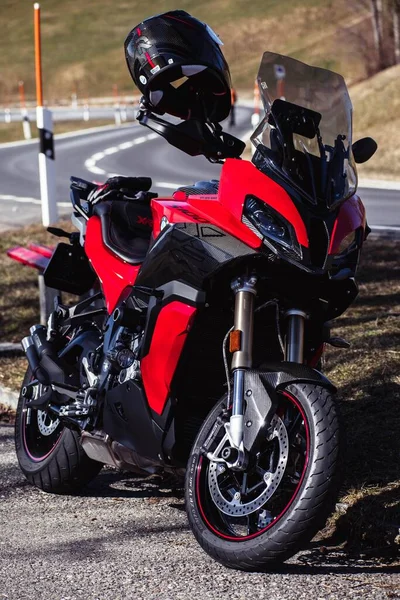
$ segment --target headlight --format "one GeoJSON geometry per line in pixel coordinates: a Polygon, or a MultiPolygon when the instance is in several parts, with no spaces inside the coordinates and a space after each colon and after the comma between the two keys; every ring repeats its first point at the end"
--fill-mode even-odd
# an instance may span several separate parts
{"type": "Polygon", "coordinates": [[[252,197],[248,197],[245,202],[243,216],[244,221],[248,220],[258,232],[259,236],[263,238],[264,243],[277,254],[277,244],[283,252],[289,256],[296,259],[301,259],[302,255],[301,248],[298,242],[292,225],[288,222],[272,208],[256,198],[252,197]]]}
{"type": "Polygon", "coordinates": [[[339,257],[346,254],[350,251],[354,250],[356,245],[357,230],[353,231],[345,237],[343,239],[340,243],[339,247],[336,253],[335,252],[335,257],[339,257]]]}

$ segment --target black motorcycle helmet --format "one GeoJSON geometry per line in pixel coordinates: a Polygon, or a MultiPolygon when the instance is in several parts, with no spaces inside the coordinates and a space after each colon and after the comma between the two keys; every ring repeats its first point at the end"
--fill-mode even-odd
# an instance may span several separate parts
{"type": "Polygon", "coordinates": [[[182,10],[175,10],[151,17],[133,28],[125,40],[125,54],[131,77],[154,112],[161,115],[167,113],[183,119],[196,118],[205,118],[215,123],[223,120],[229,115],[231,104],[231,83],[229,69],[220,49],[220,42],[217,36],[208,26],[182,10]]]}

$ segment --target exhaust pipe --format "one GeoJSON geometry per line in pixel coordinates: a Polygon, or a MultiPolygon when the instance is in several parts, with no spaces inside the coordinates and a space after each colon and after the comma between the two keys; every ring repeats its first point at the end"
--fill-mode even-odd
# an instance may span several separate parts
{"type": "Polygon", "coordinates": [[[30,336],[34,344],[38,355],[40,360],[45,355],[49,356],[53,360],[57,360],[57,357],[54,353],[51,342],[47,340],[47,328],[42,325],[35,325],[30,328],[30,336]]]}
{"type": "Polygon", "coordinates": [[[63,382],[64,380],[63,373],[57,363],[57,356],[54,352],[52,345],[47,339],[47,327],[40,325],[35,325],[30,328],[30,336],[25,337],[21,343],[31,369],[35,378],[41,383],[46,386],[50,385],[53,380],[63,382]]]}
{"type": "Polygon", "coordinates": [[[21,341],[22,348],[26,356],[34,377],[41,383],[44,385],[49,385],[50,381],[46,372],[41,368],[40,359],[37,351],[36,346],[31,336],[27,336],[21,341]]]}

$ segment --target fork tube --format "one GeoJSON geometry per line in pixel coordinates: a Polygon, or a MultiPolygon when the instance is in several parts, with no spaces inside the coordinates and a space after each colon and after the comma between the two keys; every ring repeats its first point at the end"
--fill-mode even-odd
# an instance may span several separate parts
{"type": "Polygon", "coordinates": [[[232,362],[232,370],[239,369],[247,369],[252,367],[253,324],[254,320],[254,298],[256,294],[256,290],[255,286],[256,280],[255,276],[251,278],[236,280],[232,286],[235,293],[235,303],[234,326],[235,331],[240,331],[240,350],[234,352],[232,362]]]}
{"type": "Polygon", "coordinates": [[[286,312],[285,316],[288,320],[285,348],[285,360],[290,362],[303,363],[304,357],[304,324],[307,317],[306,313],[297,309],[291,309],[286,312]]]}
{"type": "Polygon", "coordinates": [[[239,278],[232,283],[232,288],[235,294],[234,330],[239,333],[240,342],[239,347],[233,354],[232,363],[233,379],[234,377],[233,390],[232,415],[230,419],[230,432],[232,440],[235,446],[239,448],[243,438],[244,383],[244,374],[246,370],[252,367],[253,328],[254,318],[254,298],[256,294],[256,276],[239,278]]]}

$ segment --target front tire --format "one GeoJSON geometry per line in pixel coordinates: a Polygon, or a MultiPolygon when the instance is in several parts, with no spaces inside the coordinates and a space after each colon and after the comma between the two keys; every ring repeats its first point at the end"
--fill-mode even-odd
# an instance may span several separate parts
{"type": "MultiPolygon", "coordinates": [[[[16,411],[15,432],[15,440],[16,452],[20,468],[29,482],[44,491],[57,494],[67,494],[76,493],[97,475],[102,467],[101,463],[91,460],[85,453],[80,443],[80,434],[66,427],[57,419],[51,417],[48,413],[30,408],[29,418],[25,399],[20,395],[16,411]]],[[[24,379],[23,387],[33,379],[29,368],[24,379]]]]}
{"type": "Polygon", "coordinates": [[[339,452],[339,421],[336,404],[330,392],[321,386],[301,383],[291,385],[279,394],[280,399],[276,413],[271,422],[270,433],[254,456],[250,456],[249,465],[245,473],[231,470],[210,461],[202,449],[211,436],[213,452],[224,436],[223,420],[228,420],[225,397],[219,402],[204,422],[196,440],[189,460],[185,485],[187,514],[190,526],[198,542],[209,555],[227,567],[249,571],[264,571],[286,560],[297,552],[323,525],[335,502],[338,480],[336,475],[339,452]],[[219,417],[221,424],[221,433],[209,436],[219,417]]]}

